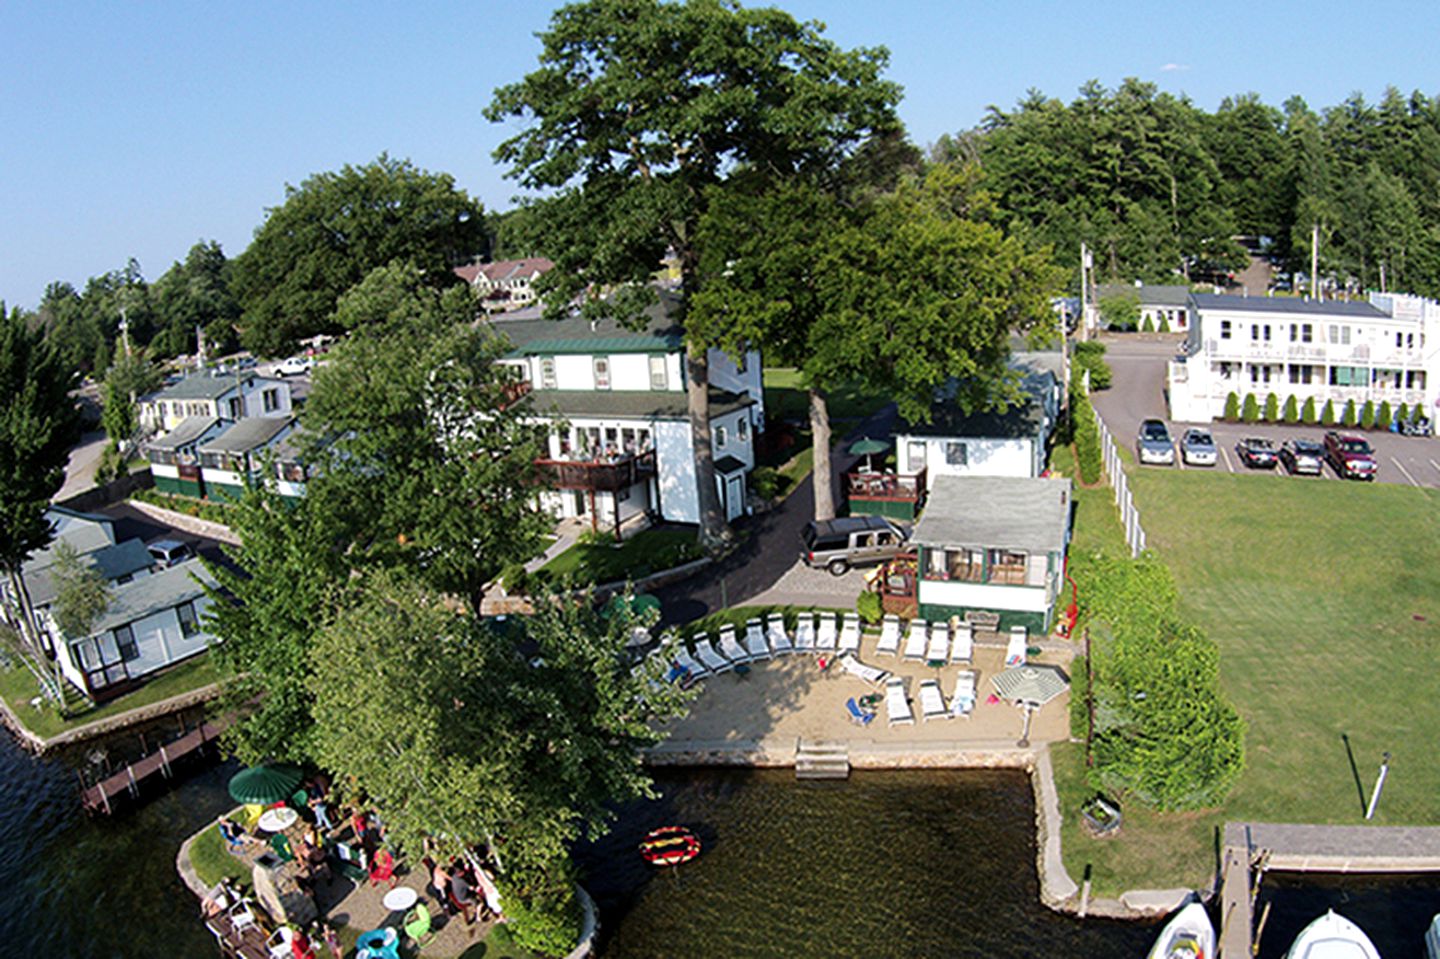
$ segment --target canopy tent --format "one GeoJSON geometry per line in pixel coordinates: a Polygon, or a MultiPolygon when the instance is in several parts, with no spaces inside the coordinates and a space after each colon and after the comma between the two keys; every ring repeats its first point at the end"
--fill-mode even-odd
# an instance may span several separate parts
{"type": "Polygon", "coordinates": [[[284,801],[292,796],[301,784],[304,774],[300,767],[286,763],[270,763],[247,768],[235,774],[228,783],[229,794],[238,802],[266,804],[284,801]]]}
{"type": "Polygon", "coordinates": [[[1058,667],[1050,665],[1030,664],[1005,669],[991,680],[998,695],[1003,699],[1036,707],[1041,706],[1063,693],[1068,687],[1068,678],[1058,667]]]}

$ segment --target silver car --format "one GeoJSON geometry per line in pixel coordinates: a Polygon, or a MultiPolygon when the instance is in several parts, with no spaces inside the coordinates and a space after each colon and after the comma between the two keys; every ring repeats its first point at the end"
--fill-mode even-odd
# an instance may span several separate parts
{"type": "Polygon", "coordinates": [[[1164,422],[1157,419],[1147,419],[1142,423],[1137,440],[1137,458],[1140,464],[1154,464],[1173,465],[1175,461],[1175,453],[1174,446],[1164,422]]]}
{"type": "Polygon", "coordinates": [[[1217,448],[1209,431],[1204,429],[1192,428],[1186,430],[1181,439],[1181,453],[1184,464],[1191,466],[1215,466],[1217,462],[1217,448]]]}

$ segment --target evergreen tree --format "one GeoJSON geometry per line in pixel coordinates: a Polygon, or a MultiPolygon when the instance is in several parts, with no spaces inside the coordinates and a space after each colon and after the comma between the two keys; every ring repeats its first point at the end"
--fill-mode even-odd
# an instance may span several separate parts
{"type": "Polygon", "coordinates": [[[1269,393],[1266,398],[1263,410],[1263,418],[1265,422],[1274,423],[1279,421],[1279,405],[1278,396],[1273,393],[1269,393]]]}
{"type": "Polygon", "coordinates": [[[1335,411],[1333,400],[1327,399],[1324,406],[1321,418],[1322,425],[1329,427],[1336,425],[1335,411]]]}
{"type": "Polygon", "coordinates": [[[1376,424],[1376,411],[1374,401],[1367,398],[1361,410],[1359,420],[1359,425],[1363,428],[1368,430],[1374,428],[1376,424]]]}
{"type": "Polygon", "coordinates": [[[1353,398],[1347,400],[1344,407],[1343,416],[1343,425],[1348,428],[1352,428],[1356,426],[1357,420],[1357,414],[1356,405],[1353,398]]]}
{"type": "Polygon", "coordinates": [[[1223,419],[1228,422],[1237,422],[1240,417],[1240,398],[1236,392],[1230,391],[1227,396],[1223,413],[1223,419]]]}
{"type": "Polygon", "coordinates": [[[1296,396],[1292,394],[1288,396],[1285,402],[1282,415],[1285,423],[1290,424],[1294,424],[1298,422],[1300,417],[1299,408],[1296,396]]]}
{"type": "Polygon", "coordinates": [[[1304,423],[1310,425],[1315,425],[1318,421],[1315,397],[1311,396],[1306,398],[1302,408],[1301,418],[1304,423]]]}
{"type": "Polygon", "coordinates": [[[1255,395],[1252,393],[1247,393],[1244,399],[1241,418],[1246,423],[1253,423],[1257,422],[1260,416],[1260,407],[1255,395]]]}
{"type": "Polygon", "coordinates": [[[1401,423],[1408,423],[1410,420],[1410,411],[1407,403],[1402,402],[1397,411],[1394,418],[1394,422],[1401,423]]]}

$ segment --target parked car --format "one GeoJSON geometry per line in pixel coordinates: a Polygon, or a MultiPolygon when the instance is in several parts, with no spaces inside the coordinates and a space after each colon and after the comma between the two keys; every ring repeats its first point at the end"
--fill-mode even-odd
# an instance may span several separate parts
{"type": "Polygon", "coordinates": [[[169,539],[161,539],[148,545],[147,549],[157,565],[163,568],[169,568],[193,556],[194,552],[188,544],[169,539]]]}
{"type": "Polygon", "coordinates": [[[843,575],[853,565],[876,563],[892,559],[906,552],[910,529],[883,517],[859,516],[807,523],[801,534],[803,548],[800,559],[811,568],[826,568],[835,576],[843,575]]]}
{"type": "Polygon", "coordinates": [[[1282,446],[1279,456],[1287,472],[1293,475],[1321,475],[1325,456],[1324,445],[1313,441],[1301,439],[1287,440],[1282,446]]]}
{"type": "Polygon", "coordinates": [[[1378,472],[1378,464],[1369,443],[1359,436],[1343,434],[1333,430],[1325,433],[1324,444],[1326,458],[1339,478],[1349,478],[1374,480],[1378,472]]]}
{"type": "Polygon", "coordinates": [[[308,356],[292,356],[280,362],[276,367],[275,372],[278,376],[285,377],[296,375],[303,375],[311,371],[314,365],[314,359],[308,356]]]}
{"type": "Polygon", "coordinates": [[[1277,449],[1272,441],[1266,438],[1258,437],[1246,437],[1236,444],[1236,453],[1241,462],[1250,469],[1274,469],[1278,463],[1277,449]]]}
{"type": "Polygon", "coordinates": [[[1417,419],[1408,421],[1398,426],[1398,432],[1406,436],[1427,437],[1433,434],[1431,421],[1426,417],[1422,416],[1417,419]]]}
{"type": "Polygon", "coordinates": [[[1182,436],[1181,443],[1181,453],[1184,464],[1194,466],[1216,466],[1218,451],[1210,431],[1198,428],[1188,428],[1182,436]]]}
{"type": "Polygon", "coordinates": [[[1173,465],[1175,461],[1175,453],[1174,446],[1164,422],[1157,419],[1147,419],[1142,423],[1137,440],[1137,459],[1142,464],[1150,463],[1173,465]]]}

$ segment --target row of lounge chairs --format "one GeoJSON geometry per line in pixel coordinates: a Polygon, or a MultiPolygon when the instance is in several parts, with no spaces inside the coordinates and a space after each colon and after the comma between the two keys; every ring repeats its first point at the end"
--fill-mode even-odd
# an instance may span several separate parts
{"type": "MultiPolygon", "coordinates": [[[[927,679],[920,682],[918,688],[922,718],[926,721],[958,718],[968,718],[973,712],[976,700],[976,672],[965,670],[958,674],[955,690],[948,707],[937,680],[927,679]]],[[[899,678],[890,678],[885,684],[885,698],[888,724],[892,726],[914,724],[914,715],[905,691],[904,681],[899,678]]]]}
{"type": "Polygon", "coordinates": [[[739,666],[787,654],[831,652],[852,656],[859,651],[861,630],[858,614],[844,614],[843,619],[832,613],[800,615],[793,640],[787,630],[782,613],[772,613],[763,624],[757,617],[748,621],[742,637],[732,625],[722,626],[713,644],[708,633],[692,637],[689,650],[671,635],[662,639],[662,648],[673,664],[670,678],[687,686],[700,679],[729,671],[739,666]]]}
{"type": "Polygon", "coordinates": [[[945,622],[928,623],[923,619],[916,618],[909,621],[902,648],[900,619],[891,613],[883,618],[880,637],[876,649],[877,655],[900,656],[907,660],[946,663],[972,663],[974,646],[972,627],[967,623],[958,623],[953,629],[945,622]]]}

